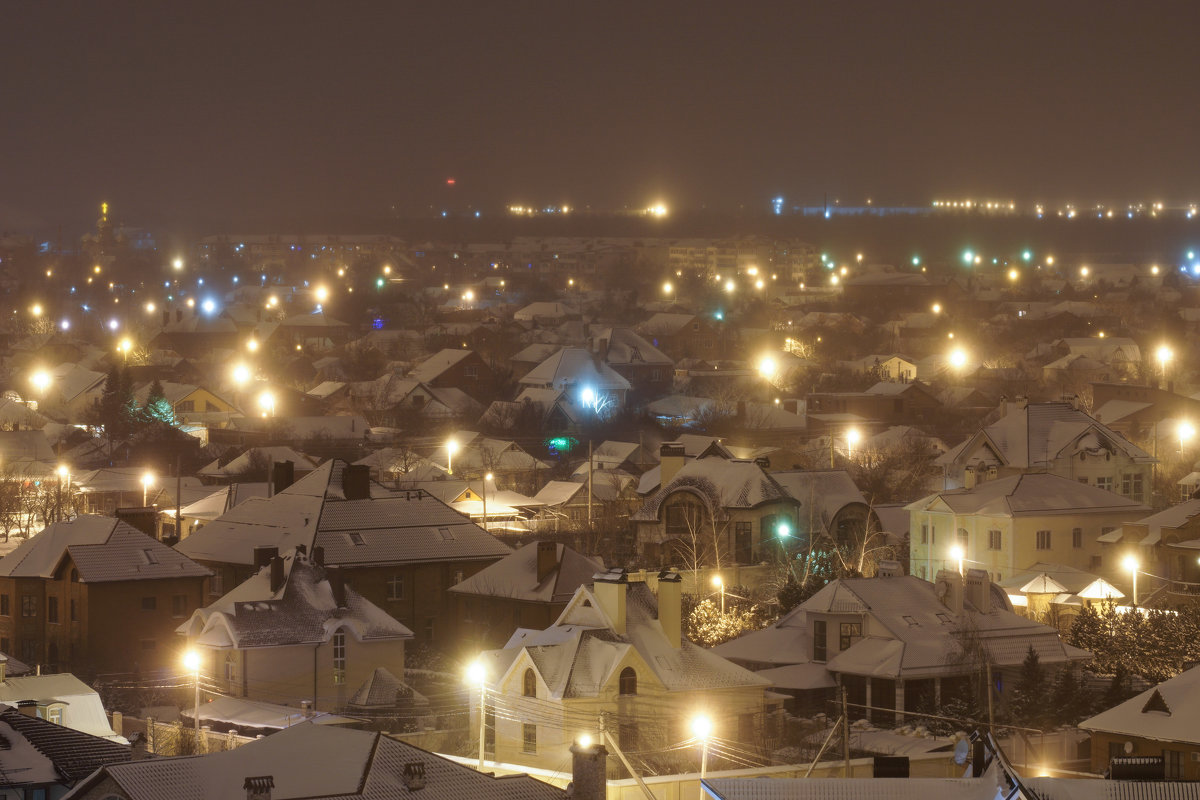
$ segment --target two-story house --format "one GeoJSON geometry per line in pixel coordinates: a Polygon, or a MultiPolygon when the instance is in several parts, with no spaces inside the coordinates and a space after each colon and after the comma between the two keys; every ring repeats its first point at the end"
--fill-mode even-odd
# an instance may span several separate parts
{"type": "Polygon", "coordinates": [[[66,671],[89,677],[99,672],[147,671],[179,664],[174,628],[204,602],[204,586],[210,570],[116,518],[81,515],[71,520],[55,523],[27,540],[0,561],[0,652],[12,652],[25,662],[53,672],[66,671]]]}

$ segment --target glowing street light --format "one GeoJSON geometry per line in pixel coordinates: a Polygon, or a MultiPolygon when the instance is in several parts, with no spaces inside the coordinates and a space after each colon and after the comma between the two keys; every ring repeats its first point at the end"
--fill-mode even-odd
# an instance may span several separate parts
{"type": "Polygon", "coordinates": [[[121,340],[117,349],[123,353],[123,363],[127,364],[128,353],[132,347],[132,343],[130,339],[126,338],[121,340]]]}
{"type": "Polygon", "coordinates": [[[1133,606],[1137,607],[1137,577],[1140,565],[1136,556],[1130,554],[1125,557],[1122,562],[1123,567],[1130,571],[1132,579],[1132,596],[1133,606]]]}
{"type": "Polygon", "coordinates": [[[1081,277],[1086,278],[1090,275],[1090,270],[1088,266],[1084,265],[1080,269],[1080,273],[1081,277]]]}
{"type": "Polygon", "coordinates": [[[858,444],[861,440],[861,432],[856,428],[851,428],[846,432],[847,450],[847,458],[852,460],[852,454],[854,446],[858,444]]]}
{"type": "Polygon", "coordinates": [[[175,258],[173,262],[173,268],[177,271],[182,270],[184,265],[182,258],[175,258]]]}
{"type": "Polygon", "coordinates": [[[192,672],[194,683],[194,721],[195,751],[199,751],[200,722],[199,717],[200,693],[200,671],[202,660],[200,653],[193,649],[184,653],[183,660],[183,665],[187,671],[192,672]]]}
{"type": "Polygon", "coordinates": [[[1156,356],[1160,364],[1164,382],[1166,379],[1168,362],[1173,358],[1173,351],[1165,344],[1159,347],[1156,352],[1156,356]]]}
{"type": "Polygon", "coordinates": [[[250,338],[246,344],[247,349],[251,352],[256,352],[259,348],[259,341],[255,338],[250,338]]]}
{"type": "Polygon", "coordinates": [[[702,781],[706,776],[709,741],[713,732],[713,725],[711,719],[703,715],[698,715],[691,722],[691,730],[694,736],[700,741],[702,749],[701,777],[702,781]]]}
{"type": "Polygon", "coordinates": [[[451,439],[446,442],[446,446],[448,457],[448,463],[447,472],[450,476],[453,474],[452,467],[452,456],[458,451],[459,446],[456,440],[451,439]]]}
{"type": "Polygon", "coordinates": [[[322,286],[317,286],[314,292],[314,296],[318,303],[325,303],[329,296],[329,291],[325,286],[321,285],[322,286]]]}
{"type": "Polygon", "coordinates": [[[140,480],[143,488],[143,507],[148,506],[148,491],[155,481],[155,475],[151,472],[147,471],[142,476],[140,480]]]}
{"type": "Polygon", "coordinates": [[[251,369],[245,364],[236,364],[232,371],[232,377],[236,385],[242,386],[249,382],[252,377],[251,369]]]}
{"type": "Polygon", "coordinates": [[[43,313],[43,306],[39,303],[35,303],[30,309],[30,313],[35,317],[40,317],[43,313]]]}
{"type": "Polygon", "coordinates": [[[720,594],[720,609],[723,616],[726,610],[725,601],[725,585],[720,575],[714,575],[711,582],[718,590],[720,594]]]}
{"type": "Polygon", "coordinates": [[[671,282],[668,281],[663,283],[663,292],[671,298],[671,302],[674,303],[674,288],[671,282]]]}
{"type": "Polygon", "coordinates": [[[478,768],[481,773],[484,767],[485,747],[485,711],[487,686],[486,681],[487,673],[486,668],[482,662],[477,660],[471,663],[466,669],[466,678],[469,685],[478,686],[480,691],[479,712],[479,745],[478,768]]]}
{"type": "Polygon", "coordinates": [[[949,361],[952,367],[956,370],[960,370],[966,366],[967,360],[967,353],[961,348],[956,348],[949,354],[949,361]]]}
{"type": "Polygon", "coordinates": [[[934,303],[931,308],[932,313],[936,315],[941,313],[942,307],[940,303],[934,303]]]}
{"type": "Polygon", "coordinates": [[[488,482],[493,480],[493,474],[489,472],[484,475],[483,482],[482,491],[481,495],[482,499],[482,507],[485,531],[490,532],[487,510],[487,494],[488,482]]]}
{"type": "Polygon", "coordinates": [[[950,557],[957,562],[958,570],[960,575],[964,574],[965,550],[961,545],[955,544],[950,549],[950,557]]]}
{"type": "Polygon", "coordinates": [[[731,279],[727,280],[724,286],[724,290],[728,293],[733,293],[735,289],[735,282],[731,279]]]}
{"type": "Polygon", "coordinates": [[[275,396],[270,390],[265,390],[258,396],[258,403],[262,411],[262,416],[266,417],[268,416],[273,417],[275,414],[275,396]]]}
{"type": "Polygon", "coordinates": [[[48,388],[52,380],[50,373],[44,370],[36,370],[30,377],[30,382],[39,394],[44,394],[48,388]]]}
{"type": "Polygon", "coordinates": [[[1014,268],[1009,270],[1008,277],[1010,281],[1015,282],[1019,279],[1019,273],[1017,269],[1014,268]]]}
{"type": "Polygon", "coordinates": [[[1188,421],[1183,421],[1178,424],[1177,433],[1180,443],[1180,452],[1182,453],[1184,449],[1185,443],[1194,437],[1196,433],[1195,427],[1188,421]]]}

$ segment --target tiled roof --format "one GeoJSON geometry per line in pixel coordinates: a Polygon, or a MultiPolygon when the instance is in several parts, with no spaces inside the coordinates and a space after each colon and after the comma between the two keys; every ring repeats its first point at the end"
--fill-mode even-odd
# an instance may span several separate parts
{"type": "Polygon", "coordinates": [[[178,552],[115,518],[81,515],[72,520],[55,523],[24,542],[0,561],[0,576],[51,578],[65,554],[69,554],[78,571],[80,581],[86,583],[200,577],[211,575],[210,571],[178,552]]]}
{"type": "Polygon", "coordinates": [[[359,798],[366,800],[390,800],[411,796],[429,800],[463,800],[467,798],[491,798],[497,800],[564,800],[565,791],[529,778],[495,778],[382,734],[302,723],[231,750],[203,756],[151,759],[105,767],[79,786],[67,797],[82,796],[106,778],[111,779],[128,800],[223,800],[245,796],[244,781],[249,776],[271,776],[273,784],[272,800],[359,798]],[[417,791],[407,789],[404,779],[406,765],[422,763],[426,785],[417,791]]]}
{"type": "Polygon", "coordinates": [[[801,504],[763,468],[751,461],[741,461],[712,456],[686,462],[673,477],[669,483],[648,499],[640,509],[630,517],[635,521],[652,521],[658,518],[660,506],[669,496],[678,491],[688,491],[703,499],[718,517],[727,508],[753,508],[772,501],[787,501],[801,504]]]}
{"type": "Polygon", "coordinates": [[[547,603],[567,601],[580,586],[590,582],[591,576],[604,568],[601,563],[585,556],[561,543],[554,544],[556,565],[542,581],[537,581],[538,542],[531,542],[451,588],[450,592],[547,603]]]}
{"type": "Polygon", "coordinates": [[[127,762],[131,756],[130,748],[120,744],[34,717],[25,715],[14,709],[0,710],[0,731],[7,729],[6,733],[22,737],[48,759],[67,783],[72,783],[83,779],[103,765],[127,762]]]}
{"type": "Polygon", "coordinates": [[[1036,515],[1067,513],[1077,514],[1127,512],[1132,516],[1151,510],[1146,506],[1131,499],[1106,490],[1048,473],[1032,473],[987,481],[972,488],[941,492],[926,497],[907,506],[908,510],[923,511],[941,501],[956,514],[985,514],[1001,516],[1036,515]]]}

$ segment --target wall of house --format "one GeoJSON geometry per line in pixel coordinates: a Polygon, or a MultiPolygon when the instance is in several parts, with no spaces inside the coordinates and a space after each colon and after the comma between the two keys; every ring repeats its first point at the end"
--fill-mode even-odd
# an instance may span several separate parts
{"type": "Polygon", "coordinates": [[[1099,773],[1107,770],[1114,751],[1118,757],[1137,756],[1162,756],[1166,760],[1171,759],[1170,752],[1177,753],[1180,772],[1174,779],[1193,781],[1200,780],[1200,745],[1189,743],[1177,743],[1154,740],[1113,733],[1095,731],[1091,737],[1091,771],[1099,773]],[[1125,751],[1125,743],[1132,743],[1132,748],[1130,752],[1125,751]]]}
{"type": "Polygon", "coordinates": [[[83,615],[86,648],[80,659],[98,671],[109,672],[146,671],[165,667],[178,668],[184,649],[182,639],[174,632],[196,609],[207,602],[203,577],[165,580],[127,581],[87,584],[83,615]],[[153,608],[147,608],[143,601],[153,597],[153,608]]]}
{"type": "MultiPolygon", "coordinates": [[[[716,521],[716,530],[706,510],[702,510],[702,519],[694,534],[702,551],[711,551],[715,541],[722,550],[721,563],[753,564],[769,558],[773,549],[779,546],[778,524],[786,520],[790,533],[784,544],[797,545],[804,533],[799,526],[807,521],[794,500],[781,500],[750,509],[740,508],[725,509],[728,518],[716,521]],[[738,523],[750,523],[749,553],[738,545],[738,523]]],[[[692,534],[689,530],[679,533],[667,531],[668,507],[680,502],[701,503],[693,493],[676,491],[660,505],[658,520],[636,522],[637,547],[647,558],[664,566],[689,567],[693,564],[680,560],[684,556],[694,562],[692,534]]]]}

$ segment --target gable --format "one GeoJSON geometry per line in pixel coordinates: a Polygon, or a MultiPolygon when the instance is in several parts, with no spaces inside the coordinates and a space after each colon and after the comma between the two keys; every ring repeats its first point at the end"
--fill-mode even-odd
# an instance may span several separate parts
{"type": "Polygon", "coordinates": [[[1169,716],[1171,712],[1160,691],[1156,687],[1146,702],[1142,709],[1142,713],[1157,712],[1163,713],[1169,716]]]}

